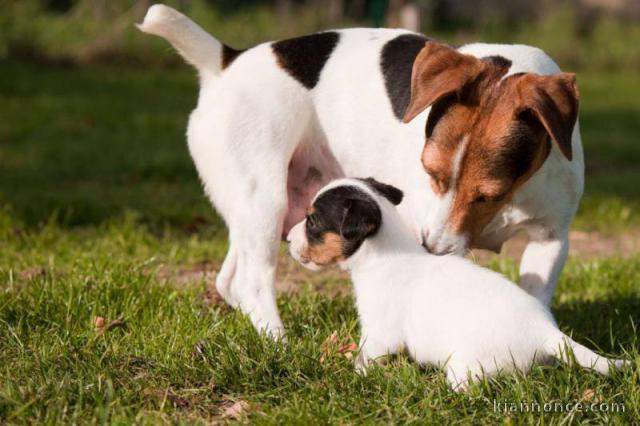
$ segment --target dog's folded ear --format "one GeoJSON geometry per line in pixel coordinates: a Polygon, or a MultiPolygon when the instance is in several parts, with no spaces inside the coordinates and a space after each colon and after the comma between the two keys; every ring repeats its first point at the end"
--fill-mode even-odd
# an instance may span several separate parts
{"type": "MultiPolygon", "coordinates": [[[[353,244],[350,251],[354,252],[357,249],[364,239],[373,235],[377,232],[382,222],[382,215],[379,207],[376,202],[364,193],[362,197],[347,198],[344,202],[344,217],[341,225],[340,232],[344,239],[353,244]]],[[[347,253],[348,255],[353,253],[347,253]]]]}
{"type": "Polygon", "coordinates": [[[366,178],[361,180],[368,184],[374,191],[383,196],[393,204],[398,205],[402,202],[404,194],[401,190],[391,185],[380,182],[371,177],[366,178]]]}
{"type": "Polygon", "coordinates": [[[560,74],[548,75],[526,74],[520,78],[518,87],[520,108],[519,113],[532,112],[558,146],[565,157],[570,161],[572,160],[572,147],[571,142],[573,130],[578,117],[579,99],[579,94],[576,84],[575,74],[569,73],[558,73],[560,74]]]}
{"type": "Polygon", "coordinates": [[[420,113],[440,99],[453,94],[459,94],[464,87],[474,82],[486,66],[483,62],[472,56],[460,53],[451,47],[432,41],[428,41],[415,59],[412,70],[410,101],[402,121],[407,123],[414,119],[420,113]]]}

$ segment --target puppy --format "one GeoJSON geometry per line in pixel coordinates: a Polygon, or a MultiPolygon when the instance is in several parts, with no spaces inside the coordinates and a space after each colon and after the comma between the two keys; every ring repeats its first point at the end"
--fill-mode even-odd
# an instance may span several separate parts
{"type": "Polygon", "coordinates": [[[602,357],[574,341],[559,330],[548,308],[502,275],[455,256],[436,256],[425,252],[405,225],[395,208],[402,200],[403,194],[398,188],[369,179],[337,179],[319,191],[307,212],[306,219],[294,226],[288,235],[291,255],[308,269],[317,270],[336,263],[351,273],[361,327],[360,353],[355,366],[362,371],[376,358],[406,350],[411,357],[420,363],[445,367],[447,380],[454,389],[463,390],[476,378],[517,370],[527,372],[532,364],[554,358],[568,363],[568,347],[580,366],[604,374],[608,373],[610,363],[618,369],[627,363],[602,357]]]}

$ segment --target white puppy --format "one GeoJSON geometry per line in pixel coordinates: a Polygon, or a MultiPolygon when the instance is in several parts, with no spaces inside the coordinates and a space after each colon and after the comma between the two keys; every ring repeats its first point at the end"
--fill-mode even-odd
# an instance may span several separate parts
{"type": "Polygon", "coordinates": [[[361,351],[355,365],[361,370],[376,358],[406,350],[418,363],[445,366],[447,379],[455,390],[465,389],[470,380],[504,371],[527,371],[533,362],[556,358],[566,362],[568,358],[565,348],[570,348],[578,364],[603,374],[608,373],[610,363],[620,369],[626,361],[606,359],[579,344],[560,331],[547,307],[501,275],[455,256],[435,256],[424,251],[394,208],[402,199],[403,193],[396,188],[370,179],[338,179],[321,189],[307,213],[306,219],[293,227],[288,236],[292,256],[306,267],[316,270],[335,262],[351,272],[361,326],[361,351]]]}

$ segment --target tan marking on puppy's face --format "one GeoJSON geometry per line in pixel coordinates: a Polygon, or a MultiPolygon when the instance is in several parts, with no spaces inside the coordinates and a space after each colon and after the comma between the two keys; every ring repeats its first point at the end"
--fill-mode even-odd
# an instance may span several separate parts
{"type": "MultiPolygon", "coordinates": [[[[471,246],[494,216],[512,199],[514,192],[528,180],[542,165],[550,152],[550,140],[554,140],[567,159],[571,160],[571,134],[577,117],[578,97],[574,75],[565,73],[548,76],[529,74],[517,74],[503,78],[507,70],[499,65],[481,61],[440,45],[428,47],[429,52],[421,59],[424,64],[414,64],[414,72],[430,74],[430,81],[421,85],[419,77],[414,76],[412,99],[408,111],[409,119],[428,106],[432,106],[426,125],[426,142],[422,155],[422,164],[429,175],[434,194],[452,201],[445,225],[450,233],[466,237],[471,246]],[[433,69],[438,69],[443,58],[447,58],[445,62],[451,64],[452,80],[443,79],[440,85],[434,83],[439,77],[433,77],[433,69]],[[457,158],[460,146],[465,142],[462,158],[457,158]],[[421,99],[431,104],[420,104],[421,99]]],[[[445,77],[448,71],[444,69],[441,73],[445,77]]]]}
{"type": "Polygon", "coordinates": [[[322,235],[321,241],[317,241],[309,242],[301,254],[302,259],[314,262],[317,266],[325,266],[345,260],[344,254],[345,240],[339,235],[333,232],[327,232],[322,235]]]}

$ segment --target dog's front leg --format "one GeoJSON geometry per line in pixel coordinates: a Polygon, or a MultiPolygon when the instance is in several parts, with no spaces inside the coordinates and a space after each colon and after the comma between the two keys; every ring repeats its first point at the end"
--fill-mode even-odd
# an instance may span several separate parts
{"type": "Polygon", "coordinates": [[[560,274],[567,259],[569,246],[568,230],[558,231],[537,227],[529,230],[529,241],[522,256],[520,267],[520,284],[523,289],[549,307],[560,274]]]}

